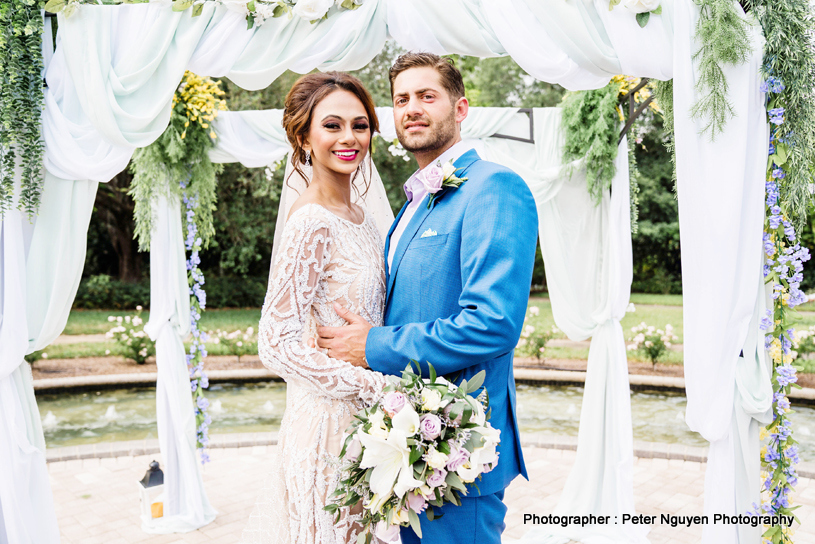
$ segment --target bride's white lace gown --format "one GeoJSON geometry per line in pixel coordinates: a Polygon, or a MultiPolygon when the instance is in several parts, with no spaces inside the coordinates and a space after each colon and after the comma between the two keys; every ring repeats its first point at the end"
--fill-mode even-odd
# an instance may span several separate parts
{"type": "Polygon", "coordinates": [[[271,472],[243,534],[242,542],[254,544],[343,544],[356,541],[358,526],[352,513],[344,512],[341,522],[335,525],[332,516],[322,509],[334,488],[335,462],[342,446],[343,432],[362,403],[370,403],[378,399],[385,384],[385,376],[326,356],[323,352],[310,346],[309,339],[316,337],[316,325],[339,326],[346,324],[332,308],[335,301],[363,317],[375,326],[381,325],[385,298],[385,277],[381,236],[369,214],[359,225],[336,216],[318,204],[307,204],[293,213],[285,224],[282,248],[276,257],[260,321],[258,346],[261,362],[287,382],[287,403],[279,434],[279,441],[271,472]]]}

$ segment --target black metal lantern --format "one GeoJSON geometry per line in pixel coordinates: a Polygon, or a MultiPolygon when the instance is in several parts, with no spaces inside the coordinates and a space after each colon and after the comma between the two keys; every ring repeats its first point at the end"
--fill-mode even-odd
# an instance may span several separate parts
{"type": "Polygon", "coordinates": [[[144,522],[149,522],[151,519],[163,517],[163,488],[164,476],[158,462],[154,460],[150,463],[149,467],[142,480],[139,481],[139,486],[141,501],[141,514],[144,522]]]}

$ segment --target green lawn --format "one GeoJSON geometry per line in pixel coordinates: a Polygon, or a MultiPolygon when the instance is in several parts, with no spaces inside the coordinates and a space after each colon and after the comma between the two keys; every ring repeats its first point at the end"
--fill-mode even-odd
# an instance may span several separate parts
{"type": "MultiPolygon", "coordinates": [[[[680,295],[632,294],[631,299],[635,307],[635,311],[627,313],[621,323],[628,341],[632,335],[631,328],[642,322],[663,329],[666,324],[671,324],[678,339],[676,343],[683,343],[683,315],[680,295]]],[[[257,329],[261,309],[217,309],[204,311],[200,328],[208,332],[219,329],[231,332],[238,329],[244,330],[250,327],[257,329]]],[[[120,316],[133,315],[133,312],[94,310],[73,310],[70,315],[64,334],[70,335],[85,334],[105,334],[113,325],[107,321],[108,316],[120,316]]],[[[51,345],[46,348],[49,358],[69,358],[103,356],[107,350],[116,355],[121,353],[117,345],[113,342],[51,345]]],[[[545,297],[531,297],[529,305],[539,307],[539,316],[528,316],[528,323],[538,328],[550,329],[554,324],[550,301],[545,297]]],[[[546,352],[547,358],[587,359],[588,349],[549,346],[546,352]]],[[[795,328],[801,329],[815,325],[815,311],[800,311],[795,328]]],[[[212,355],[228,354],[226,347],[209,342],[207,348],[212,355]]],[[[682,352],[669,352],[665,363],[682,364],[682,352]]],[[[644,360],[639,354],[629,351],[629,358],[633,360],[644,360]]],[[[815,310],[815,305],[808,304],[803,306],[806,310],[815,310]]],[[[149,312],[143,312],[142,317],[146,322],[149,317],[149,312]]],[[[557,337],[566,338],[561,332],[557,337]]]]}
{"type": "MultiPolygon", "coordinates": [[[[219,329],[230,331],[252,327],[257,330],[260,317],[260,309],[216,309],[203,311],[200,328],[206,331],[219,329]]],[[[68,335],[89,334],[104,334],[114,325],[108,322],[108,316],[120,316],[135,315],[136,312],[99,310],[71,310],[64,334],[68,335]]],[[[140,315],[145,322],[149,319],[149,312],[145,311],[140,315]]]]}
{"type": "MultiPolygon", "coordinates": [[[[682,343],[682,332],[683,316],[682,307],[670,304],[650,305],[634,303],[636,311],[627,313],[621,322],[627,339],[631,336],[630,329],[642,322],[660,328],[664,328],[666,324],[671,324],[674,328],[674,333],[679,339],[676,343],[682,343]]],[[[530,306],[537,306],[541,313],[536,317],[529,318],[530,324],[537,327],[551,328],[555,324],[549,299],[537,297],[530,299],[530,306]]],[[[647,297],[664,297],[668,301],[672,300],[673,295],[643,295],[647,297]]],[[[561,333],[560,337],[566,337],[561,333]]],[[[657,298],[652,300],[661,300],[657,298]]]]}
{"type": "MultiPolygon", "coordinates": [[[[124,354],[122,349],[116,342],[110,341],[105,342],[84,342],[72,344],[53,344],[36,353],[37,358],[41,357],[42,353],[46,353],[49,359],[62,359],[116,356],[124,354]]],[[[229,355],[233,354],[226,345],[209,342],[206,345],[209,355],[229,355]]],[[[257,354],[257,347],[250,344],[252,354],[257,354]]],[[[185,342],[185,348],[188,350],[191,344],[190,342],[185,342]]]]}

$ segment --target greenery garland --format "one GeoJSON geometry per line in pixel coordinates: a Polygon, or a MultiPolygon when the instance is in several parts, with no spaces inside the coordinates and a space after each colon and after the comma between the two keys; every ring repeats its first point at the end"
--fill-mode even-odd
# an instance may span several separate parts
{"type": "MultiPolygon", "coordinates": [[[[791,387],[798,387],[792,347],[794,342],[791,310],[806,299],[799,287],[803,277],[803,262],[809,260],[809,252],[800,246],[796,234],[804,228],[811,199],[809,189],[815,164],[815,54],[810,40],[815,33],[815,23],[808,0],[746,0],[746,5],[757,16],[765,35],[763,92],[767,93],[767,115],[771,129],[766,188],[766,216],[764,230],[765,276],[773,291],[773,307],[761,324],[766,333],[765,339],[773,364],[773,421],[762,432],[762,439],[770,438],[761,451],[763,504],[754,513],[794,514],[790,498],[797,481],[795,466],[799,461],[797,444],[788,415],[791,410],[788,397],[791,387]]],[[[774,544],[792,544],[793,529],[789,526],[765,526],[764,541],[774,544]]]]}
{"type": "Polygon", "coordinates": [[[737,65],[747,61],[752,50],[747,30],[748,22],[740,13],[736,3],[731,0],[694,0],[701,10],[696,29],[696,38],[700,45],[693,58],[698,61],[698,70],[696,89],[700,97],[691,110],[692,118],[707,120],[702,133],[709,133],[711,140],[724,130],[727,121],[734,113],[732,105],[727,99],[728,85],[722,66],[726,64],[737,65]]]}
{"type": "MultiPolygon", "coordinates": [[[[638,231],[639,205],[639,197],[640,189],[639,184],[640,174],[636,158],[636,144],[635,139],[628,137],[627,142],[628,153],[629,181],[630,217],[630,224],[631,234],[636,234],[638,231]]],[[[632,131],[637,128],[636,122],[632,127],[632,131]]]]}
{"type": "MultiPolygon", "coordinates": [[[[190,177],[190,181],[186,190],[188,195],[197,201],[198,207],[194,216],[198,233],[206,248],[214,232],[212,215],[216,200],[216,174],[222,170],[222,166],[213,164],[209,158],[208,152],[213,147],[216,136],[210,125],[217,115],[217,111],[227,109],[219,82],[187,72],[174,97],[169,126],[156,142],[135,152],[131,164],[131,170],[134,175],[129,194],[134,198],[135,234],[141,251],[149,250],[151,232],[154,220],[151,201],[160,194],[174,194],[181,198],[181,191],[177,181],[190,177]]],[[[190,216],[184,215],[185,228],[190,216]]]]}
{"type": "Polygon", "coordinates": [[[14,188],[15,168],[19,165],[21,172],[21,191],[18,207],[25,210],[30,217],[35,215],[39,206],[43,180],[43,169],[42,164],[44,144],[41,134],[41,118],[44,105],[42,41],[43,21],[39,0],[4,0],[0,7],[0,80],[0,218],[12,207],[14,188]]]}
{"type": "Polygon", "coordinates": [[[616,171],[615,164],[618,147],[618,116],[617,105],[620,88],[619,84],[613,81],[601,89],[567,93],[562,102],[562,124],[565,135],[564,163],[584,158],[587,170],[587,184],[590,195],[599,203],[604,191],[609,189],[616,171]]]}
{"type": "MultiPolygon", "coordinates": [[[[334,6],[335,2],[323,0],[319,2],[299,0],[243,0],[239,2],[233,1],[227,2],[232,6],[241,5],[245,12],[249,30],[256,24],[260,25],[268,19],[280,17],[286,14],[290,19],[295,15],[314,24],[328,18],[330,9],[334,6]]],[[[64,16],[71,16],[81,4],[102,5],[136,4],[154,2],[166,3],[166,0],[49,0],[44,9],[53,13],[63,12],[64,16]]],[[[201,16],[205,4],[209,3],[220,4],[228,3],[224,0],[172,0],[172,10],[177,11],[184,11],[191,9],[192,17],[201,16]]],[[[356,10],[361,4],[363,0],[340,0],[335,3],[338,10],[356,10]]]]}
{"type": "MultiPolygon", "coordinates": [[[[586,161],[588,190],[597,203],[601,200],[603,192],[609,189],[616,171],[615,162],[617,156],[620,126],[626,122],[625,113],[618,103],[624,95],[638,86],[642,82],[640,78],[618,75],[613,78],[607,86],[600,89],[568,93],[560,104],[563,111],[563,130],[565,134],[564,163],[585,157],[586,161]]],[[[638,226],[638,215],[639,173],[636,162],[634,138],[628,137],[628,148],[631,226],[632,232],[636,233],[638,226]]],[[[634,93],[634,103],[640,105],[652,96],[654,86],[650,83],[634,93]]],[[[647,105],[652,112],[661,113],[656,100],[647,105]]],[[[631,130],[637,127],[633,124],[631,130]]]]}
{"type": "Polygon", "coordinates": [[[777,126],[778,139],[785,144],[787,155],[784,167],[787,176],[781,188],[781,201],[797,232],[802,232],[806,224],[807,212],[812,201],[810,186],[815,168],[815,56],[811,40],[815,33],[815,22],[808,0],[746,0],[746,4],[756,16],[763,29],[766,42],[764,53],[764,79],[775,78],[783,83],[784,91],[775,97],[775,107],[785,110],[784,122],[777,126]]]}
{"type": "MultiPolygon", "coordinates": [[[[765,189],[766,195],[766,206],[764,232],[765,280],[772,288],[773,307],[762,320],[761,329],[765,331],[765,345],[772,361],[773,421],[762,432],[762,439],[766,438],[769,431],[770,441],[761,451],[763,503],[760,508],[756,504],[754,514],[795,515],[789,500],[797,480],[795,465],[798,461],[797,443],[792,436],[792,427],[787,415],[791,411],[788,397],[791,387],[800,387],[797,383],[796,368],[791,364],[796,355],[792,350],[795,341],[792,325],[792,314],[795,307],[807,301],[807,296],[799,289],[803,277],[803,262],[810,260],[809,250],[800,246],[780,191],[788,183],[786,168],[789,162],[789,145],[780,139],[781,128],[784,124],[783,109],[777,107],[783,100],[785,85],[777,78],[769,78],[763,85],[768,91],[767,113],[771,131],[765,189]]],[[[773,544],[792,543],[792,528],[778,524],[767,528],[762,537],[773,544]]]]}
{"type": "Polygon", "coordinates": [[[186,249],[190,252],[186,263],[190,298],[190,323],[193,342],[187,357],[196,427],[197,442],[202,464],[210,460],[205,449],[209,443],[208,431],[211,419],[207,412],[209,403],[203,393],[210,383],[204,369],[207,336],[197,327],[206,304],[205,281],[200,268],[200,250],[207,245],[214,233],[212,213],[215,208],[216,194],[216,175],[221,169],[220,165],[214,165],[208,157],[217,136],[211,126],[219,111],[226,109],[226,103],[221,97],[225,94],[217,81],[187,71],[174,96],[169,126],[158,140],[146,148],[136,151],[131,166],[134,175],[129,194],[134,198],[135,234],[139,241],[140,250],[149,249],[151,231],[153,226],[152,200],[161,194],[175,194],[185,207],[183,217],[186,249]]]}
{"type": "Polygon", "coordinates": [[[672,177],[674,194],[677,189],[676,158],[676,153],[674,135],[674,116],[673,93],[673,79],[665,81],[655,80],[654,91],[655,98],[662,112],[664,145],[670,155],[672,164],[672,177]]]}

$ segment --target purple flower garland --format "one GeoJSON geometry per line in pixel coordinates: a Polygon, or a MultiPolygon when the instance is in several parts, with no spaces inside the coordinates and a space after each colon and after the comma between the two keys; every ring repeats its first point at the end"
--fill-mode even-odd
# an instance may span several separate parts
{"type": "Polygon", "coordinates": [[[197,444],[202,464],[208,463],[210,459],[206,451],[209,441],[209,428],[211,418],[207,411],[210,402],[204,395],[204,390],[208,388],[209,382],[208,377],[204,370],[204,359],[207,354],[205,343],[208,339],[207,334],[198,328],[198,323],[206,306],[206,294],[203,288],[205,281],[203,274],[199,268],[200,260],[199,252],[202,246],[202,240],[198,233],[194,219],[198,203],[197,198],[188,196],[187,189],[189,180],[181,180],[180,185],[186,210],[187,236],[185,242],[186,249],[190,254],[186,262],[188,277],[190,300],[190,314],[192,342],[189,352],[186,356],[190,376],[197,431],[197,444]]]}
{"type": "MultiPolygon", "coordinates": [[[[768,514],[794,515],[790,505],[790,495],[797,483],[795,465],[799,462],[798,449],[792,435],[792,427],[787,415],[791,411],[788,396],[791,387],[798,387],[795,367],[791,365],[793,358],[791,351],[794,337],[790,321],[790,310],[807,301],[807,296],[799,289],[803,277],[803,263],[810,259],[809,250],[801,246],[780,200],[780,189],[786,176],[784,168],[789,154],[789,143],[778,136],[778,127],[785,122],[785,108],[781,106],[784,85],[778,78],[770,77],[761,85],[761,91],[768,94],[767,114],[771,129],[768,155],[767,180],[765,184],[766,202],[766,215],[763,241],[765,256],[764,273],[765,281],[772,284],[773,307],[761,321],[760,328],[766,332],[765,344],[773,363],[773,421],[767,427],[769,442],[762,450],[762,491],[765,497],[761,506],[754,505],[753,515],[768,514]]],[[[768,544],[791,543],[792,531],[790,527],[776,525],[768,528],[763,535],[763,543],[768,544]]]]}

